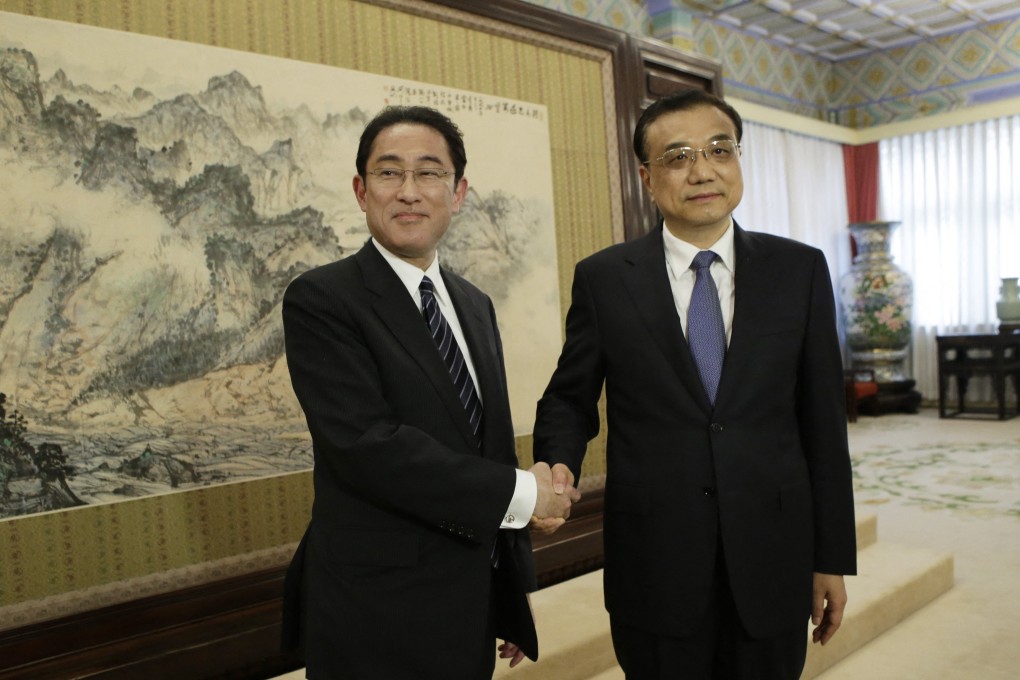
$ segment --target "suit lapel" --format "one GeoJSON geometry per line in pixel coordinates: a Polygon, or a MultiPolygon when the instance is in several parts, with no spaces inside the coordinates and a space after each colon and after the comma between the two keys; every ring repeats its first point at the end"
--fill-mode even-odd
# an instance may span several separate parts
{"type": "Polygon", "coordinates": [[[734,284],[735,294],[731,335],[717,397],[717,404],[724,400],[728,391],[739,389],[739,382],[751,372],[749,360],[756,355],[754,344],[756,320],[762,311],[774,308],[776,301],[773,291],[778,274],[770,269],[769,250],[757,239],[734,223],[735,280],[734,284]]]}
{"type": "Polygon", "coordinates": [[[498,459],[506,453],[495,442],[512,441],[513,435],[509,417],[509,406],[505,378],[496,344],[496,330],[492,326],[488,310],[480,296],[469,289],[459,277],[448,275],[444,272],[444,281],[452,298],[478,380],[480,395],[483,403],[482,452],[487,457],[498,459]]]}
{"type": "Polygon", "coordinates": [[[686,387],[707,410],[711,408],[707,399],[686,341],[674,301],[666,267],[661,224],[659,229],[654,230],[634,243],[634,250],[624,258],[629,266],[625,268],[623,278],[632,302],[658,349],[686,387]]]}
{"type": "Polygon", "coordinates": [[[376,313],[409,355],[415,360],[434,387],[445,407],[449,411],[461,434],[473,449],[477,448],[467,415],[461,403],[448,369],[438,352],[422,316],[397,275],[370,242],[354,256],[362,270],[366,288],[372,295],[372,306],[376,313]]]}
{"type": "Polygon", "coordinates": [[[443,278],[457,313],[458,319],[465,338],[475,371],[481,384],[480,390],[483,402],[489,402],[493,390],[489,388],[497,373],[495,348],[492,342],[493,338],[489,328],[487,316],[457,278],[448,275],[444,272],[443,278]]]}

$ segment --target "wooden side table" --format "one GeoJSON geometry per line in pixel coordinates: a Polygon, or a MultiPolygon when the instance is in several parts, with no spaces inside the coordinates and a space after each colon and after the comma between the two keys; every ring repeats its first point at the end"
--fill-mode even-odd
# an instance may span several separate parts
{"type": "Polygon", "coordinates": [[[939,418],[946,418],[966,413],[977,414],[995,414],[1000,421],[1020,415],[1020,334],[1012,333],[937,336],[939,387],[939,418]],[[965,398],[969,380],[977,375],[989,375],[992,379],[997,402],[995,409],[968,406],[965,398]],[[957,402],[955,411],[947,413],[946,394],[950,377],[955,378],[957,387],[957,402]],[[1011,378],[1017,403],[1012,410],[1007,411],[1007,378],[1011,378]]]}

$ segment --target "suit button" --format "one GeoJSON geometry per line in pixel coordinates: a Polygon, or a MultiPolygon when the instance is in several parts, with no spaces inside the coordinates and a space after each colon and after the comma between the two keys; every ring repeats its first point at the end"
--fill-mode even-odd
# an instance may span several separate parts
{"type": "Polygon", "coordinates": [[[721,433],[724,429],[722,423],[712,423],[710,428],[713,433],[721,433]]]}
{"type": "Polygon", "coordinates": [[[703,495],[710,497],[714,497],[716,494],[716,489],[713,487],[703,487],[702,490],[703,495]]]}

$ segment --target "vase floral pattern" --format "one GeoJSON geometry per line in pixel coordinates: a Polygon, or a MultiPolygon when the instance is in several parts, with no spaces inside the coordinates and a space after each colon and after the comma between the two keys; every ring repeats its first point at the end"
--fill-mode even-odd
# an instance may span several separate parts
{"type": "Polygon", "coordinates": [[[889,235],[898,222],[864,222],[851,224],[850,229],[858,249],[850,271],[842,277],[840,284],[840,299],[844,317],[846,339],[854,369],[872,369],[878,382],[899,382],[907,379],[902,369],[911,337],[912,282],[908,274],[893,263],[889,248],[889,235]]]}

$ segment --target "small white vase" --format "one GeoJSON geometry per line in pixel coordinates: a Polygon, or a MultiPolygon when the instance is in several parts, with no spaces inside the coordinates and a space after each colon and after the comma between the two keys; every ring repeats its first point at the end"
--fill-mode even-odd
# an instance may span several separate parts
{"type": "Polygon", "coordinates": [[[1002,279],[1002,284],[1000,290],[1000,300],[996,303],[997,314],[1001,323],[1010,324],[1020,323],[1020,290],[1017,277],[1007,277],[1002,279]]]}

